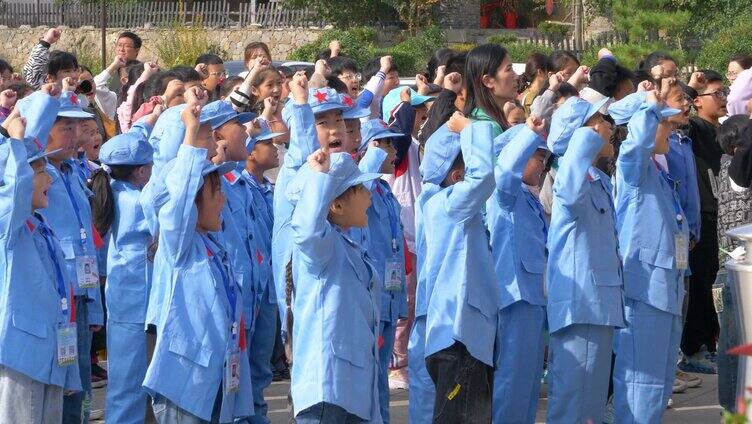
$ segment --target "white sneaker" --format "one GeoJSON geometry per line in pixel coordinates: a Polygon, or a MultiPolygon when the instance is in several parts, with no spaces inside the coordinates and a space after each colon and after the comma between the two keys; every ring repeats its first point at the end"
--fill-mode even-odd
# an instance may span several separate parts
{"type": "Polygon", "coordinates": [[[667,409],[668,409],[672,408],[674,403],[672,398],[670,397],[668,400],[667,405],[667,409]]]}
{"type": "Polygon", "coordinates": [[[700,377],[683,371],[677,369],[676,372],[675,377],[685,382],[688,389],[689,388],[696,388],[701,386],[703,381],[700,377]]]}
{"type": "Polygon", "coordinates": [[[684,393],[687,389],[688,388],[687,383],[686,384],[683,380],[676,378],[674,379],[673,388],[673,393],[684,393]]]}
{"type": "Polygon", "coordinates": [[[404,378],[404,374],[396,370],[394,370],[389,373],[389,390],[408,390],[409,386],[408,381],[404,378]]]}
{"type": "Polygon", "coordinates": [[[614,424],[615,420],[615,414],[614,395],[612,394],[609,398],[606,407],[604,411],[603,419],[602,420],[603,424],[614,424]]]}

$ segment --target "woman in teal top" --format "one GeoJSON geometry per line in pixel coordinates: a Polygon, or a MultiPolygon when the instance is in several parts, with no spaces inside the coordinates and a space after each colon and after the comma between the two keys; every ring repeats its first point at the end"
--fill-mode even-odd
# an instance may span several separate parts
{"type": "Polygon", "coordinates": [[[485,44],[472,49],[467,56],[465,68],[465,83],[466,97],[463,113],[474,121],[488,121],[492,123],[494,137],[500,135],[509,125],[503,113],[503,105],[515,99],[518,86],[518,77],[512,67],[511,59],[504,47],[494,44],[485,44]]]}

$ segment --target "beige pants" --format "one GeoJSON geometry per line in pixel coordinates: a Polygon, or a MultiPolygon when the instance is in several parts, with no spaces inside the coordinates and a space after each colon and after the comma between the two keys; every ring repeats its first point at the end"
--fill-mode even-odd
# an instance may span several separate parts
{"type": "Polygon", "coordinates": [[[62,422],[63,408],[63,387],[48,385],[32,379],[25,375],[8,368],[0,366],[0,423],[29,424],[58,424],[62,422]]]}

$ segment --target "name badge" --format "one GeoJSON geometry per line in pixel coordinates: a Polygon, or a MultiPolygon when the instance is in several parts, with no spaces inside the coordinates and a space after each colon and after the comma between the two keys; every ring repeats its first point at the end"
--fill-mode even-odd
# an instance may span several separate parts
{"type": "Polygon", "coordinates": [[[398,261],[392,260],[386,262],[385,277],[385,289],[388,291],[401,291],[403,286],[402,275],[404,272],[404,266],[398,261]]]}
{"type": "Polygon", "coordinates": [[[684,234],[680,233],[675,235],[675,251],[676,265],[677,269],[682,270],[686,270],[688,267],[688,244],[684,234]]]}
{"type": "Polygon", "coordinates": [[[76,270],[78,286],[84,289],[95,288],[99,287],[99,279],[98,268],[96,258],[89,256],[82,256],[80,257],[76,257],[76,270]]]}
{"type": "Polygon", "coordinates": [[[226,357],[225,364],[223,384],[225,394],[231,394],[239,391],[240,381],[240,355],[239,351],[235,350],[234,351],[228,352],[226,357]]]}
{"type": "Polygon", "coordinates": [[[76,323],[66,323],[58,325],[57,330],[57,361],[60,366],[66,366],[75,364],[77,361],[77,330],[76,323]]]}

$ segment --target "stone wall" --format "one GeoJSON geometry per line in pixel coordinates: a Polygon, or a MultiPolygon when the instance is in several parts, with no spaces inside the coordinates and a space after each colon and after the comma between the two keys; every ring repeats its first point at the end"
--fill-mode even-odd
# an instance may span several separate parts
{"type": "MultiPolygon", "coordinates": [[[[233,59],[242,60],[245,45],[252,41],[263,41],[271,47],[273,60],[284,60],[297,47],[317,39],[322,31],[317,29],[268,29],[247,28],[243,29],[207,29],[209,41],[218,45],[233,59]]],[[[18,28],[11,28],[0,26],[0,56],[19,68],[25,62],[31,49],[44,34],[48,27],[36,27],[22,26],[18,28]]],[[[101,51],[101,31],[93,27],[69,28],[61,27],[62,31],[61,40],[53,47],[60,50],[77,51],[85,51],[98,56],[101,51]]],[[[136,31],[144,41],[139,60],[153,60],[158,57],[154,49],[155,44],[160,37],[158,30],[141,28],[136,31]]],[[[107,32],[108,60],[112,59],[112,53],[117,35],[124,29],[109,28],[107,32]]]]}
{"type": "Polygon", "coordinates": [[[480,22],[480,0],[445,0],[440,2],[440,9],[439,13],[441,26],[447,29],[475,29],[479,28],[480,22]]]}

